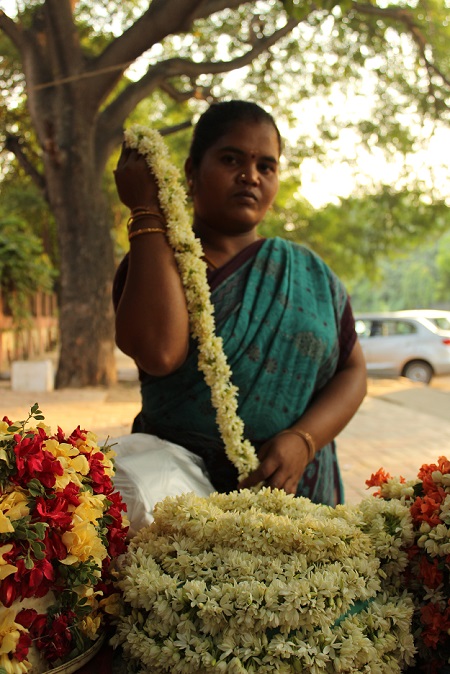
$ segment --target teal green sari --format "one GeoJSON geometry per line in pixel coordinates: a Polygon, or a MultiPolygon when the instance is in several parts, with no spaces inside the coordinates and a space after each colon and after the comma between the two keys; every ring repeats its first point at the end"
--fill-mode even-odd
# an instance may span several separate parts
{"type": "MultiPolygon", "coordinates": [[[[347,345],[342,345],[341,332],[342,317],[348,306],[348,297],[342,284],[320,258],[308,249],[279,238],[265,240],[256,254],[237,268],[212,290],[217,332],[222,338],[225,352],[233,374],[232,380],[239,390],[239,414],[245,425],[245,436],[258,448],[271,437],[290,426],[300,418],[315,396],[334,375],[344,348],[348,357],[354,342],[353,330],[347,345]]],[[[188,358],[181,368],[167,377],[157,378],[142,373],[141,383],[143,406],[132,430],[151,433],[186,447],[203,458],[211,480],[218,491],[235,490],[237,483],[237,473],[227,458],[218,431],[209,391],[197,366],[197,348],[193,342],[188,358]]],[[[334,442],[320,449],[300,481],[297,494],[308,497],[313,501],[333,505],[343,500],[342,487],[334,442]]]]}

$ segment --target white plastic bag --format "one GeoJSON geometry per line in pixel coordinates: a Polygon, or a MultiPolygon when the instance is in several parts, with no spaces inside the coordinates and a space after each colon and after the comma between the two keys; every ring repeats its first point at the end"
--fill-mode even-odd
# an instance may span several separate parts
{"type": "Polygon", "coordinates": [[[116,453],[114,485],[120,492],[127,507],[127,515],[130,522],[129,537],[134,536],[139,529],[153,521],[152,513],[156,503],[168,496],[174,496],[189,492],[193,492],[200,496],[207,496],[215,490],[209,479],[202,459],[184,448],[150,434],[134,433],[116,438],[108,442],[116,453]]]}

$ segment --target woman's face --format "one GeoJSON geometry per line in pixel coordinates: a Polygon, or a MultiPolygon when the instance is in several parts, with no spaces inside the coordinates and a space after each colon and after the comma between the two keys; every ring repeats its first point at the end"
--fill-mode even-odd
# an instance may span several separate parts
{"type": "Polygon", "coordinates": [[[257,122],[241,121],[235,123],[227,133],[219,138],[205,153],[199,167],[194,170],[189,159],[186,164],[186,174],[190,185],[194,208],[194,224],[201,227],[203,225],[224,234],[234,235],[248,232],[255,228],[264,217],[275,197],[278,190],[279,179],[278,175],[280,150],[277,133],[273,125],[267,122],[257,122]]]}

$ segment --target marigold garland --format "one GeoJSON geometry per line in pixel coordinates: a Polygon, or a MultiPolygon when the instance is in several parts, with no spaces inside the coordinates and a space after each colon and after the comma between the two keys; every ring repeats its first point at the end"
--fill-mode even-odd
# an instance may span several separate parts
{"type": "Polygon", "coordinates": [[[237,399],[238,389],[231,381],[231,372],[223,348],[222,339],[215,334],[214,310],[210,297],[206,264],[202,258],[203,250],[200,241],[195,237],[186,208],[186,194],[181,184],[179,171],[171,162],[167,147],[160,134],[156,131],[140,125],[135,125],[125,131],[125,142],[129,148],[135,149],[144,156],[156,179],[159,190],[159,200],[167,221],[167,235],[178,265],[187,301],[192,336],[198,341],[199,353],[199,366],[211,391],[211,400],[216,412],[216,418],[219,431],[224,442],[226,454],[238,471],[240,479],[245,477],[258,466],[258,461],[255,450],[249,441],[244,438],[244,425],[237,413],[238,406],[237,399]]]}
{"type": "Polygon", "coordinates": [[[98,447],[95,435],[77,428],[67,437],[59,426],[56,433],[42,423],[44,417],[35,403],[26,421],[12,423],[6,416],[0,423],[0,672],[8,674],[37,674],[71,660],[89,648],[102,632],[107,614],[116,611],[119,597],[114,588],[110,567],[111,561],[126,550],[125,539],[128,527],[121,498],[112,485],[114,453],[109,446],[98,447]],[[31,420],[37,425],[28,427],[31,420]]]}

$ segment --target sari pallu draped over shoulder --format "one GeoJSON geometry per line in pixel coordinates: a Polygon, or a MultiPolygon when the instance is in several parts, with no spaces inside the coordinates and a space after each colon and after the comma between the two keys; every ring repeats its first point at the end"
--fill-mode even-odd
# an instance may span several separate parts
{"type": "MultiPolygon", "coordinates": [[[[296,422],[306,410],[314,396],[334,375],[343,352],[348,356],[354,344],[354,330],[350,331],[347,345],[341,343],[341,326],[344,313],[349,310],[348,296],[341,282],[321,259],[307,248],[278,238],[264,240],[255,254],[213,287],[211,296],[215,309],[216,331],[221,338],[232,373],[232,382],[239,388],[238,412],[245,425],[245,435],[257,449],[267,440],[296,422]]],[[[151,433],[186,447],[203,458],[213,484],[218,491],[230,491],[237,487],[237,472],[226,456],[217,426],[209,390],[198,367],[198,353],[196,345],[192,344],[188,358],[180,369],[168,376],[159,378],[142,373],[141,384],[143,407],[132,430],[151,433]]],[[[300,481],[297,493],[316,502],[333,505],[342,500],[342,489],[334,442],[319,450],[300,481]]]]}

